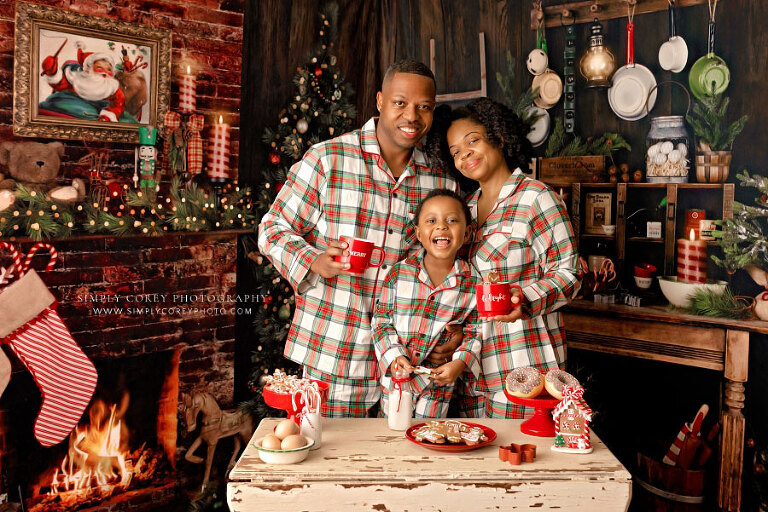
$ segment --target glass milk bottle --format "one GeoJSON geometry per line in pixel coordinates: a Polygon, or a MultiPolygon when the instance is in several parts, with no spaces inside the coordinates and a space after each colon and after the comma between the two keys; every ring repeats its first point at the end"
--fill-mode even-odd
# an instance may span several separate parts
{"type": "Polygon", "coordinates": [[[410,375],[405,369],[398,369],[393,372],[391,388],[389,392],[388,413],[388,425],[391,430],[406,431],[411,425],[413,399],[410,384],[410,375]]]}

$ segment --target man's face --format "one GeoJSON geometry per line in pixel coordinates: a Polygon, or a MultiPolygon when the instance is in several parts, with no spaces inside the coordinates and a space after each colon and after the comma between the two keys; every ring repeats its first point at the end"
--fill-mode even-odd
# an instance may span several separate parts
{"type": "Polygon", "coordinates": [[[383,84],[382,90],[377,95],[377,107],[380,113],[377,129],[377,135],[380,145],[411,150],[429,130],[432,124],[435,101],[435,86],[433,81],[428,77],[411,73],[395,73],[390,79],[383,84]]]}
{"type": "Polygon", "coordinates": [[[94,73],[96,73],[112,77],[114,74],[114,70],[111,64],[106,60],[102,59],[94,62],[92,69],[94,73]]]}

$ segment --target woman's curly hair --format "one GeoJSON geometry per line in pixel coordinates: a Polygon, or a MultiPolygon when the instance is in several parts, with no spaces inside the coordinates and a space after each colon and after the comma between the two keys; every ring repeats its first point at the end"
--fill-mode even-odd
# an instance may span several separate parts
{"type": "Polygon", "coordinates": [[[464,107],[452,109],[447,105],[441,105],[435,110],[433,124],[427,138],[426,147],[433,164],[458,176],[460,172],[455,168],[453,159],[448,149],[447,134],[448,129],[453,122],[460,119],[469,119],[483,126],[487,133],[488,139],[494,146],[499,147],[510,170],[518,168],[527,169],[530,160],[533,155],[533,149],[530,141],[526,138],[529,128],[510,108],[498,102],[488,98],[480,98],[470,102],[464,107]]]}

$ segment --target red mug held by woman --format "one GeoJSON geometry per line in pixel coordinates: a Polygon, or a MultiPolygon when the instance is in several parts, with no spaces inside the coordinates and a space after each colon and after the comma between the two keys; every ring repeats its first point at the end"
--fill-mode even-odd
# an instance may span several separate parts
{"type": "Polygon", "coordinates": [[[334,261],[342,263],[349,263],[350,267],[347,271],[353,273],[362,274],[368,267],[380,267],[384,260],[384,251],[371,241],[363,239],[346,236],[341,236],[340,240],[347,243],[347,247],[344,251],[344,255],[333,257],[334,261]],[[374,251],[379,251],[380,255],[378,263],[374,264],[371,261],[374,251]]]}
{"type": "Polygon", "coordinates": [[[520,286],[504,282],[505,283],[484,283],[476,286],[477,300],[477,310],[481,316],[486,316],[507,315],[512,311],[513,307],[519,304],[522,299],[522,290],[520,286]],[[517,302],[513,305],[513,290],[516,289],[520,292],[517,302]]]}

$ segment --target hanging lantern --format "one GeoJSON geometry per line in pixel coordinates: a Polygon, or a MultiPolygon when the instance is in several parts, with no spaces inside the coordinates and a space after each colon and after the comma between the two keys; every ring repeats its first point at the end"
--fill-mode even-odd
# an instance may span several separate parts
{"type": "Polygon", "coordinates": [[[616,59],[610,50],[603,43],[603,28],[596,17],[591,27],[591,35],[589,39],[589,47],[586,53],[582,57],[579,64],[580,73],[587,80],[586,87],[611,87],[611,78],[616,68],[616,59]]]}

